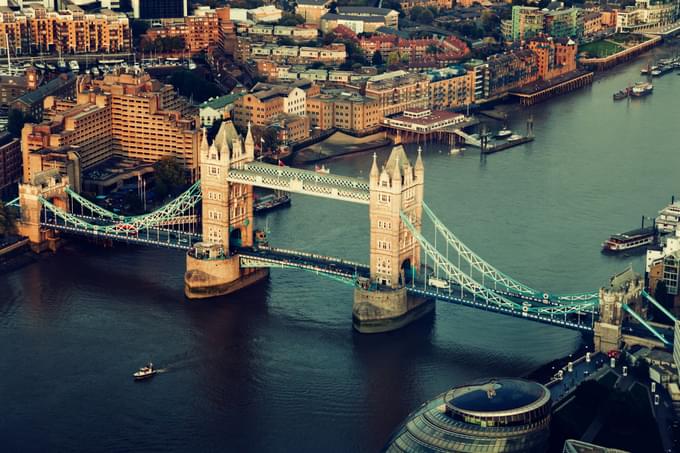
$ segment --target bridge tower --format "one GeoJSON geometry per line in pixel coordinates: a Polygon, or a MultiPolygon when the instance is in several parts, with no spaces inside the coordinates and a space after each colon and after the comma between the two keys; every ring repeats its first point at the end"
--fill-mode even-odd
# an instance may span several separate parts
{"type": "Polygon", "coordinates": [[[19,203],[21,215],[17,223],[17,228],[20,235],[28,237],[32,251],[39,253],[46,250],[56,251],[59,243],[59,238],[54,230],[41,227],[41,221],[42,205],[41,198],[46,200],[63,209],[67,210],[68,198],[64,189],[69,185],[69,177],[61,175],[58,169],[52,169],[35,174],[30,181],[19,184],[19,203]]]}
{"type": "Polygon", "coordinates": [[[630,266],[624,271],[611,277],[609,287],[599,289],[599,319],[594,324],[594,350],[600,352],[605,352],[620,349],[622,342],[640,341],[630,336],[624,338],[622,331],[622,324],[626,316],[624,312],[624,306],[637,311],[642,310],[641,297],[641,292],[644,287],[644,283],[640,275],[636,274],[630,266]]]}
{"type": "Polygon", "coordinates": [[[230,183],[225,180],[230,168],[240,168],[245,164],[254,160],[254,144],[250,124],[245,141],[238,135],[232,121],[223,122],[212,144],[209,144],[204,130],[200,151],[201,188],[202,194],[202,242],[196,244],[187,254],[185,281],[185,295],[190,298],[204,298],[229,294],[262,279],[268,275],[268,269],[241,269],[239,256],[237,252],[237,247],[249,247],[253,245],[253,188],[249,185],[230,183]]]}
{"type": "Polygon", "coordinates": [[[387,162],[379,170],[375,153],[370,174],[370,197],[369,206],[370,228],[370,282],[360,282],[355,289],[353,312],[353,325],[358,331],[368,333],[383,332],[398,329],[428,313],[434,309],[434,300],[407,294],[407,285],[420,274],[420,245],[401,221],[400,212],[404,212],[417,229],[421,229],[422,208],[424,184],[424,169],[420,148],[415,165],[411,165],[398,136],[387,162]]]}

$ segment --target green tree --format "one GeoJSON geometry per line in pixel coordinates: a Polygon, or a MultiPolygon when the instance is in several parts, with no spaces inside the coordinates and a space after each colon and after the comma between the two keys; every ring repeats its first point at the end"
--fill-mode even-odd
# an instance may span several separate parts
{"type": "Polygon", "coordinates": [[[34,122],[34,119],[29,115],[25,115],[21,110],[15,109],[10,109],[8,116],[8,128],[9,132],[15,136],[20,137],[24,124],[28,122],[34,122]]]}
{"type": "Polygon", "coordinates": [[[132,33],[133,43],[138,46],[141,36],[145,34],[148,30],[150,28],[150,24],[146,21],[142,20],[133,20],[130,25],[130,28],[132,33]]]}
{"type": "Polygon", "coordinates": [[[279,20],[278,24],[284,26],[293,26],[305,23],[305,19],[302,15],[292,13],[284,12],[281,19],[279,20]]]}
{"type": "Polygon", "coordinates": [[[265,150],[270,150],[272,151],[278,149],[280,143],[278,135],[278,127],[274,126],[271,126],[264,129],[262,133],[262,137],[264,141],[263,145],[265,150]]]}
{"type": "Polygon", "coordinates": [[[186,173],[181,163],[173,156],[166,156],[157,161],[154,165],[154,183],[155,191],[159,199],[176,193],[186,184],[186,173]]]}
{"type": "Polygon", "coordinates": [[[409,15],[410,19],[415,22],[420,22],[420,18],[421,14],[425,11],[425,8],[420,6],[415,6],[410,10],[409,15]]]}
{"type": "Polygon", "coordinates": [[[0,237],[4,237],[15,232],[16,228],[15,222],[16,220],[13,213],[4,203],[0,201],[0,237]]]}
{"type": "Polygon", "coordinates": [[[372,58],[371,62],[373,66],[380,66],[384,64],[384,63],[382,55],[380,51],[375,51],[372,57],[372,58]]]}
{"type": "Polygon", "coordinates": [[[200,103],[212,97],[217,97],[223,94],[222,90],[215,84],[207,81],[203,78],[191,71],[185,70],[180,70],[173,73],[169,79],[169,81],[181,95],[188,98],[192,98],[194,102],[200,103]]]}
{"type": "Polygon", "coordinates": [[[434,15],[432,11],[428,9],[426,9],[420,14],[419,18],[419,22],[425,24],[431,24],[434,20],[434,15]]]}
{"type": "Polygon", "coordinates": [[[438,46],[435,44],[431,44],[427,46],[426,53],[433,55],[434,55],[440,52],[439,46],[438,46]]]}

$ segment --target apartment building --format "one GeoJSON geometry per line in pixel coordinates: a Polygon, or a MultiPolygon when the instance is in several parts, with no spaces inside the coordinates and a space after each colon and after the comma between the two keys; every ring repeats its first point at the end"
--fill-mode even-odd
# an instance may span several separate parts
{"type": "Polygon", "coordinates": [[[4,195],[8,192],[12,191],[15,185],[20,181],[22,164],[20,141],[7,131],[0,134],[0,195],[4,195]]]}
{"type": "Polygon", "coordinates": [[[541,34],[546,34],[556,38],[578,38],[582,37],[583,27],[582,19],[579,15],[579,10],[575,8],[561,8],[549,10],[540,9],[536,7],[518,6],[513,6],[510,33],[510,35],[505,38],[512,41],[522,41],[541,34]]]}
{"type": "Polygon", "coordinates": [[[537,56],[538,74],[538,78],[545,80],[549,80],[576,70],[576,65],[577,45],[572,39],[554,39],[551,37],[541,36],[533,38],[527,42],[527,47],[537,56]]]}
{"type": "Polygon", "coordinates": [[[538,57],[531,49],[522,48],[491,56],[487,59],[483,67],[484,73],[484,82],[488,88],[488,92],[487,97],[492,98],[497,97],[512,89],[534,82],[539,79],[538,57]]]}
{"type": "Polygon", "coordinates": [[[429,78],[429,108],[433,110],[443,110],[460,108],[472,104],[475,100],[474,96],[475,78],[474,71],[469,71],[459,65],[446,68],[433,70],[426,73],[429,78]]]}
{"type": "Polygon", "coordinates": [[[321,17],[329,12],[329,8],[332,0],[296,0],[295,13],[305,18],[305,23],[310,24],[319,25],[321,21],[321,17]]]}
{"type": "Polygon", "coordinates": [[[399,70],[370,77],[367,80],[364,91],[365,95],[377,99],[382,111],[382,116],[388,116],[402,112],[407,109],[428,107],[429,79],[426,75],[399,70]]]}
{"type": "Polygon", "coordinates": [[[320,27],[323,33],[327,33],[332,31],[340,25],[347,27],[356,34],[365,33],[374,33],[379,27],[388,27],[398,29],[398,23],[399,13],[394,10],[384,8],[370,7],[362,7],[338,6],[336,9],[337,13],[327,13],[321,16],[320,27]]]}
{"type": "Polygon", "coordinates": [[[53,11],[37,6],[18,11],[3,9],[0,14],[0,54],[6,54],[8,46],[13,54],[28,54],[33,52],[72,53],[97,52],[117,52],[130,50],[131,38],[128,18],[123,14],[104,9],[97,13],[86,13],[80,8],[69,3],[64,9],[53,11]]]}
{"type": "Polygon", "coordinates": [[[636,0],[635,6],[628,6],[624,9],[617,12],[616,17],[616,31],[622,33],[642,31],[656,27],[670,24],[676,21],[680,16],[680,2],[673,0],[636,0]]]}
{"type": "Polygon", "coordinates": [[[309,80],[299,80],[288,84],[279,84],[259,83],[254,86],[250,93],[244,95],[234,102],[233,115],[233,122],[241,127],[245,127],[249,122],[254,125],[264,126],[275,116],[281,114],[306,115],[306,98],[319,94],[319,87],[309,80]]]}
{"type": "MultiPolygon", "coordinates": [[[[433,7],[441,9],[449,9],[453,8],[453,0],[402,0],[400,2],[401,10],[406,12],[413,8],[417,6],[426,8],[429,7],[433,7]]],[[[455,4],[460,5],[460,1],[455,4]]]]}
{"type": "MultiPolygon", "coordinates": [[[[321,62],[327,64],[340,64],[346,61],[347,55],[345,44],[341,43],[335,43],[322,47],[281,46],[281,45],[250,42],[248,45],[239,45],[239,56],[242,61],[246,61],[249,59],[260,59],[265,58],[277,63],[292,64],[308,64],[314,62],[321,62]]],[[[245,38],[238,37],[239,42],[245,40],[245,38]]]]}
{"type": "Polygon", "coordinates": [[[342,90],[325,90],[322,94],[307,98],[307,112],[312,127],[323,129],[337,128],[358,133],[363,133],[373,130],[378,127],[383,116],[381,107],[378,100],[353,92],[342,90]]]}
{"type": "Polygon", "coordinates": [[[86,76],[80,77],[76,100],[61,99],[52,97],[45,100],[46,120],[39,124],[26,124],[22,132],[22,150],[25,180],[29,180],[36,172],[51,168],[68,171],[69,162],[75,162],[78,174],[93,169],[108,159],[115,156],[140,162],[152,163],[165,156],[172,156],[178,159],[186,169],[196,173],[198,164],[197,160],[201,136],[197,113],[181,98],[177,96],[172,87],[151,79],[148,74],[121,73],[107,75],[101,80],[92,80],[86,76]]]}
{"type": "Polygon", "coordinates": [[[275,127],[277,131],[277,137],[280,143],[288,145],[292,143],[299,142],[310,137],[310,118],[304,114],[303,116],[292,114],[282,113],[269,118],[267,127],[275,127]]]}

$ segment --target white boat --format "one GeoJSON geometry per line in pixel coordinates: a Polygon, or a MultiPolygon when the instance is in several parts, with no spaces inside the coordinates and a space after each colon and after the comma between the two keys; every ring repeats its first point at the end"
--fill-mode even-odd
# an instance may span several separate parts
{"type": "Polygon", "coordinates": [[[513,134],[512,131],[505,127],[499,131],[498,132],[496,135],[497,138],[504,138],[512,135],[513,134]]]}
{"type": "Polygon", "coordinates": [[[133,375],[134,379],[137,380],[142,380],[147,379],[152,377],[159,372],[155,368],[154,370],[152,362],[148,364],[148,365],[141,368],[136,372],[133,375]]]}
{"type": "Polygon", "coordinates": [[[455,155],[459,154],[465,150],[465,148],[459,147],[453,147],[452,149],[451,147],[450,153],[451,155],[455,155]]]}
{"type": "Polygon", "coordinates": [[[324,174],[328,174],[330,173],[330,169],[326,167],[323,164],[319,167],[317,164],[315,167],[315,172],[324,174]]]}
{"type": "Polygon", "coordinates": [[[93,76],[97,77],[101,74],[96,66],[94,66],[91,68],[91,72],[93,76]]]}
{"type": "Polygon", "coordinates": [[[675,202],[673,198],[670,204],[660,211],[655,220],[655,224],[658,231],[664,233],[673,233],[680,222],[680,202],[675,202]]]}
{"type": "Polygon", "coordinates": [[[508,143],[509,142],[518,141],[522,139],[523,137],[519,135],[515,134],[512,134],[511,136],[507,138],[508,143]]]}
{"type": "Polygon", "coordinates": [[[193,70],[197,68],[197,65],[192,61],[191,60],[188,64],[188,68],[189,70],[193,70]]]}
{"type": "Polygon", "coordinates": [[[62,59],[59,59],[57,64],[57,68],[61,71],[64,72],[67,70],[67,66],[66,62],[62,59]]]}
{"type": "Polygon", "coordinates": [[[80,68],[78,63],[76,60],[73,60],[69,61],[69,67],[72,72],[79,72],[80,68]]]}

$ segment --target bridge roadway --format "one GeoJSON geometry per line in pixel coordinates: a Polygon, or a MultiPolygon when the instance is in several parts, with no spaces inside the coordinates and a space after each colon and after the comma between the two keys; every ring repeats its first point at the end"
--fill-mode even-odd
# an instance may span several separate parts
{"type": "MultiPolygon", "coordinates": [[[[358,277],[369,277],[369,267],[365,264],[333,257],[298,251],[267,247],[254,248],[234,247],[231,252],[241,256],[241,267],[267,267],[294,268],[308,271],[353,285],[358,277]]],[[[521,311],[491,304],[473,294],[463,291],[456,282],[447,282],[449,288],[440,288],[427,284],[425,279],[421,277],[407,283],[407,290],[410,294],[432,297],[442,301],[511,316],[582,331],[593,332],[593,314],[576,312],[568,314],[543,314],[521,311]]],[[[144,245],[156,246],[188,251],[193,243],[200,239],[200,235],[166,228],[151,228],[132,233],[125,231],[118,233],[110,233],[86,229],[72,225],[59,223],[57,217],[48,215],[40,225],[51,228],[71,234],[88,236],[144,245]]],[[[520,303],[532,301],[531,307],[539,306],[546,307],[550,305],[557,306],[555,302],[542,300],[504,291],[498,290],[496,292],[520,303]]],[[[650,332],[642,326],[632,323],[626,323],[623,327],[623,332],[650,339],[650,332]]],[[[658,329],[665,338],[672,342],[673,329],[658,329]]],[[[95,225],[104,221],[86,216],[77,216],[95,225]]]]}

